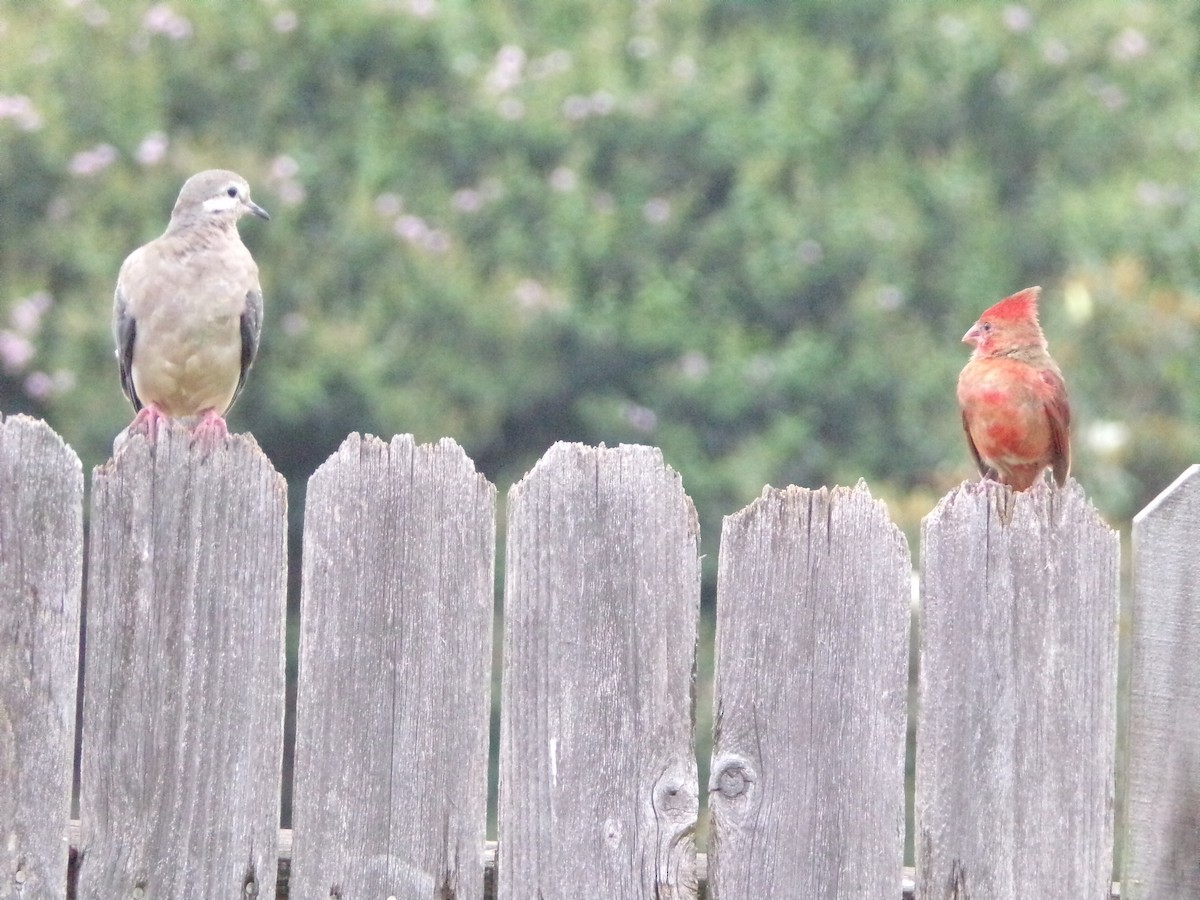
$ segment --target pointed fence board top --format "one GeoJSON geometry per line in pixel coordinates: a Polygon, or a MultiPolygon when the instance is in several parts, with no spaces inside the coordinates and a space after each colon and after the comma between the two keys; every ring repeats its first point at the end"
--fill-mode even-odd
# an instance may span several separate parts
{"type": "Polygon", "coordinates": [[[1135,518],[1133,529],[1134,594],[1131,619],[1130,713],[1127,762],[1124,856],[1121,879],[1123,898],[1200,897],[1200,655],[1195,648],[1200,631],[1200,465],[1193,465],[1135,518]]]}
{"type": "Polygon", "coordinates": [[[250,437],[236,434],[212,452],[193,446],[189,432],[177,426],[159,433],[156,445],[136,436],[94,474],[89,559],[81,787],[80,898],[273,897],[276,879],[284,699],[284,627],[286,580],[286,495],[283,481],[250,437]]]}
{"type": "Polygon", "coordinates": [[[454,441],[416,445],[411,435],[397,436],[389,443],[355,434],[310,479],[305,518],[292,860],[290,895],[299,898],[452,898],[479,900],[483,897],[494,575],[495,490],[454,441]]]}
{"type": "Polygon", "coordinates": [[[67,850],[63,832],[70,810],[83,552],[83,474],[78,456],[44,423],[21,415],[0,422],[0,896],[19,896],[27,900],[57,900],[67,893],[67,850]]]}
{"type": "Polygon", "coordinates": [[[694,670],[699,602],[698,528],[694,508],[658,450],[637,445],[606,449],[559,442],[509,494],[499,800],[499,898],[510,900],[574,896],[688,898],[695,896],[693,831],[698,807],[695,758],[692,744],[694,670]]]}
{"type": "Polygon", "coordinates": [[[718,581],[713,765],[709,785],[712,826],[708,865],[710,890],[723,900],[781,897],[900,898],[904,844],[904,777],[912,565],[904,536],[861,482],[856,488],[764,490],[762,498],[724,521],[718,581]]]}
{"type": "Polygon", "coordinates": [[[1106,897],[1110,891],[1113,837],[1112,809],[1119,598],[1119,537],[1097,515],[1073,480],[1061,491],[1042,484],[1021,495],[995,483],[967,484],[947,495],[923,523],[920,698],[917,761],[917,899],[984,897],[999,900],[1035,897],[1106,897]]]}

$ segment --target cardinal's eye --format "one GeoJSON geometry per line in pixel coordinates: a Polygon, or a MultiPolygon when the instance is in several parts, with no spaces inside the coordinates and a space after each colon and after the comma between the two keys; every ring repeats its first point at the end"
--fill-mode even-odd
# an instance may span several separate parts
{"type": "Polygon", "coordinates": [[[236,186],[231,186],[227,188],[227,193],[229,197],[234,198],[238,196],[238,190],[236,186]]]}
{"type": "Polygon", "coordinates": [[[992,329],[991,323],[985,322],[980,326],[984,332],[988,332],[992,329]]]}

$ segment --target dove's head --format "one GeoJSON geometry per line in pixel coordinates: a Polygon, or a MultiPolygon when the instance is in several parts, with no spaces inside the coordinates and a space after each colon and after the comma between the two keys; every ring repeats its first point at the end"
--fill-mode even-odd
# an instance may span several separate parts
{"type": "Polygon", "coordinates": [[[247,213],[266,220],[270,218],[267,212],[251,200],[249,186],[245,179],[230,170],[206,170],[190,177],[183,185],[172,213],[171,227],[209,223],[234,223],[247,213]]]}

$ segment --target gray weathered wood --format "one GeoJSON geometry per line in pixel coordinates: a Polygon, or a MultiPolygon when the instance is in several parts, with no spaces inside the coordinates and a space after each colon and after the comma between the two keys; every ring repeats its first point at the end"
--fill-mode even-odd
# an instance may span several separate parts
{"type": "Polygon", "coordinates": [[[83,551],[83,476],[79,459],[46,424],[19,415],[0,424],[0,897],[19,897],[23,900],[59,900],[66,895],[68,850],[64,831],[70,811],[83,551]]]}
{"type": "Polygon", "coordinates": [[[712,820],[709,865],[709,896],[718,900],[774,898],[900,898],[904,844],[904,764],[907,721],[908,639],[911,603],[911,561],[904,536],[861,482],[857,488],[765,490],[762,498],[724,521],[718,581],[713,761],[709,786],[712,820]]]}
{"type": "MultiPolygon", "coordinates": [[[[288,880],[291,866],[292,850],[292,829],[280,829],[278,841],[280,877],[277,896],[282,900],[295,896],[288,893],[288,880]]],[[[484,843],[483,855],[484,875],[484,900],[488,900],[495,896],[494,884],[497,852],[497,843],[491,839],[484,843]]],[[[696,873],[700,888],[700,893],[703,897],[707,875],[706,855],[699,853],[696,856],[696,873]]],[[[913,900],[913,869],[905,867],[902,880],[902,900],[913,900]]],[[[71,847],[77,847],[79,838],[79,820],[73,820],[68,824],[67,833],[71,847]]],[[[1115,892],[1111,900],[1120,900],[1115,892]]]]}
{"type": "Polygon", "coordinates": [[[1020,495],[994,483],[967,484],[948,494],[924,521],[922,532],[923,584],[921,603],[920,717],[918,722],[916,817],[917,895],[919,899],[1101,898],[1109,896],[1113,845],[1113,778],[1119,596],[1119,538],[1098,517],[1076,482],[1059,491],[1043,483],[1020,495]]]}
{"type": "Polygon", "coordinates": [[[696,895],[693,834],[698,802],[692,734],[695,649],[699,603],[698,527],[693,506],[657,449],[634,446],[606,449],[557,443],[509,494],[506,570],[499,807],[499,897],[508,900],[538,898],[690,898],[696,895]]]}
{"type": "Polygon", "coordinates": [[[236,436],[210,453],[191,446],[190,434],[176,426],[151,446],[141,437],[127,441],[117,457],[94,473],[88,577],[81,794],[80,898],[198,898],[273,897],[275,891],[282,749],[286,567],[286,496],[284,483],[250,437],[236,436]]]}
{"type": "Polygon", "coordinates": [[[417,446],[410,435],[394,437],[390,444],[352,434],[309,481],[305,515],[291,897],[353,900],[482,898],[486,817],[492,619],[494,602],[495,491],[453,440],[417,446]]]}
{"type": "Polygon", "coordinates": [[[1196,647],[1200,638],[1200,464],[1188,470],[1133,520],[1133,560],[1134,582],[1124,850],[1122,893],[1129,900],[1200,897],[1200,653],[1196,647]]]}

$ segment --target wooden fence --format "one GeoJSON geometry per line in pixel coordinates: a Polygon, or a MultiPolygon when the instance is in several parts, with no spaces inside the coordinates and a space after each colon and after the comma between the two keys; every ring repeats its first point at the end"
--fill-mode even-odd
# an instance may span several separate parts
{"type": "MultiPolygon", "coordinates": [[[[477,900],[493,889],[500,898],[812,898],[1107,898],[1113,849],[1120,543],[1076,485],[1015,496],[997,485],[963,485],[926,517],[922,533],[914,884],[902,887],[912,559],[904,537],[866,487],[772,490],[725,521],[720,543],[712,774],[699,786],[693,739],[700,584],[698,524],[680,479],[653,448],[556,445],[507,496],[498,848],[485,852],[496,493],[456,444],[352,437],[309,481],[304,531],[293,830],[278,830],[285,689],[286,486],[248,437],[206,456],[173,431],[152,447],[137,438],[93,474],[84,592],[84,480],[78,457],[42,423],[16,416],[0,424],[0,898],[242,898],[477,900]],[[83,688],[78,822],[70,825],[77,683],[83,688]],[[692,843],[702,787],[712,816],[707,860],[692,843]]],[[[1200,898],[1200,530],[1200,467],[1193,467],[1134,521],[1132,661],[1121,898],[1200,898]]]]}

